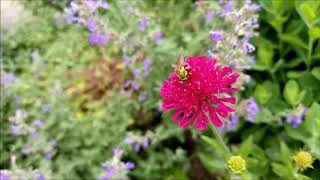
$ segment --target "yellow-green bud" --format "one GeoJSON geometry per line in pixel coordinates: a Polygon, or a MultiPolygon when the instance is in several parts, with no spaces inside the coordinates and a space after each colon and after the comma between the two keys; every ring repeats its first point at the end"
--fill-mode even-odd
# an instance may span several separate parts
{"type": "Polygon", "coordinates": [[[295,162],[301,170],[302,171],[303,171],[308,168],[312,168],[313,159],[311,154],[308,152],[301,150],[293,156],[293,158],[295,162]]]}
{"type": "Polygon", "coordinates": [[[228,161],[228,166],[231,171],[236,174],[240,174],[244,172],[245,170],[246,172],[246,163],[244,159],[240,156],[231,156],[228,161]]]}

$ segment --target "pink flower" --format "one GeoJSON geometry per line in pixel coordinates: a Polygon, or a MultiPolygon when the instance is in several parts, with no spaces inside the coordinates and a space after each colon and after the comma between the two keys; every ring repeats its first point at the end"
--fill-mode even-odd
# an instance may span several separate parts
{"type": "Polygon", "coordinates": [[[238,88],[230,87],[236,81],[240,74],[233,72],[230,67],[223,67],[217,64],[215,59],[211,59],[204,56],[196,56],[192,57],[188,57],[185,62],[182,68],[184,68],[186,76],[181,79],[181,68],[170,74],[169,81],[164,81],[159,95],[164,98],[162,105],[163,110],[169,110],[171,109],[175,112],[172,116],[173,121],[179,121],[178,125],[184,128],[190,125],[192,127],[196,120],[196,128],[202,130],[206,129],[210,119],[212,123],[218,127],[222,127],[223,124],[219,117],[227,118],[229,113],[235,111],[234,109],[224,104],[226,103],[235,104],[237,100],[233,97],[227,97],[225,93],[233,93],[239,90],[238,88]]]}

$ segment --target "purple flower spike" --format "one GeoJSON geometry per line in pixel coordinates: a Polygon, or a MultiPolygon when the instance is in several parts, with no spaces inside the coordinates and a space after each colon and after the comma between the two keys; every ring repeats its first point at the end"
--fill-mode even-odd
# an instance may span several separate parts
{"type": "Polygon", "coordinates": [[[214,31],[210,31],[210,35],[211,41],[221,41],[223,38],[223,32],[218,30],[212,30],[214,31]]]}
{"type": "Polygon", "coordinates": [[[139,90],[140,84],[137,82],[133,82],[132,86],[135,91],[139,90]]]}
{"type": "Polygon", "coordinates": [[[131,82],[130,80],[126,80],[123,85],[125,87],[123,88],[128,88],[130,86],[131,82]]]}
{"type": "Polygon", "coordinates": [[[45,150],[45,153],[44,151],[46,159],[50,160],[52,158],[53,154],[51,150],[45,150]]]}

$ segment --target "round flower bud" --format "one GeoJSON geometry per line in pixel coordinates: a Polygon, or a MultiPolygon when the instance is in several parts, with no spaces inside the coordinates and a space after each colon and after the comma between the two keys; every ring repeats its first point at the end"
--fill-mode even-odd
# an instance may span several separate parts
{"type": "Polygon", "coordinates": [[[293,156],[293,158],[295,162],[301,170],[302,171],[303,171],[308,168],[312,168],[313,158],[312,160],[312,155],[308,152],[301,150],[293,156]]]}
{"type": "Polygon", "coordinates": [[[244,172],[246,169],[246,163],[244,159],[240,156],[233,156],[229,158],[228,162],[228,166],[231,171],[236,174],[240,174],[244,172]]]}

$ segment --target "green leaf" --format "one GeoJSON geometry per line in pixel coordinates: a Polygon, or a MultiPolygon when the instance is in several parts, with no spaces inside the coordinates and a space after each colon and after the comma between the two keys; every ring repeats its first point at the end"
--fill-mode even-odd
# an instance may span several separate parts
{"type": "Polygon", "coordinates": [[[286,166],[289,172],[293,172],[292,160],[291,156],[292,158],[292,155],[289,149],[285,143],[283,142],[282,141],[280,147],[282,159],[283,162],[286,166]]]}
{"type": "Polygon", "coordinates": [[[310,21],[314,20],[316,17],[316,15],[312,8],[306,3],[301,3],[303,4],[300,4],[299,8],[304,17],[305,17],[310,21]]]}
{"type": "Polygon", "coordinates": [[[311,72],[313,76],[317,78],[319,81],[320,79],[320,67],[317,67],[313,68],[311,72]]]}
{"type": "Polygon", "coordinates": [[[308,48],[307,44],[296,35],[292,34],[283,34],[278,37],[282,40],[282,41],[294,46],[300,47],[305,49],[309,49],[308,48]]]}
{"type": "Polygon", "coordinates": [[[271,164],[273,172],[279,176],[280,177],[284,178],[288,178],[290,175],[290,173],[289,173],[287,168],[283,165],[278,163],[273,163],[271,164]]]}
{"type": "Polygon", "coordinates": [[[256,89],[255,90],[254,95],[258,101],[262,104],[264,104],[268,102],[272,95],[272,93],[265,88],[264,87],[263,85],[257,85],[256,89]]]}
{"type": "Polygon", "coordinates": [[[266,108],[261,111],[259,113],[258,111],[255,117],[255,123],[259,123],[263,122],[265,123],[269,123],[273,121],[273,117],[271,112],[267,109],[266,108]]]}
{"type": "Polygon", "coordinates": [[[288,71],[286,75],[287,75],[288,78],[292,79],[296,79],[301,77],[304,73],[303,71],[288,71]]]}
{"type": "Polygon", "coordinates": [[[277,17],[270,20],[269,22],[272,27],[278,32],[281,32],[283,24],[286,22],[288,17],[284,17],[278,16],[277,17]]]}
{"type": "Polygon", "coordinates": [[[246,159],[248,155],[249,154],[253,144],[253,141],[252,136],[249,136],[242,144],[240,149],[240,153],[241,157],[244,157],[242,158],[246,159]]]}
{"type": "Polygon", "coordinates": [[[294,105],[295,105],[299,103],[299,98],[300,98],[299,96],[300,90],[299,86],[297,82],[293,80],[289,80],[286,84],[284,88],[284,97],[289,104],[294,105]]]}
{"type": "Polygon", "coordinates": [[[271,69],[272,66],[274,53],[273,48],[272,46],[265,44],[267,45],[260,45],[258,49],[257,56],[258,57],[257,64],[260,65],[264,66],[265,69],[271,69]]]}

